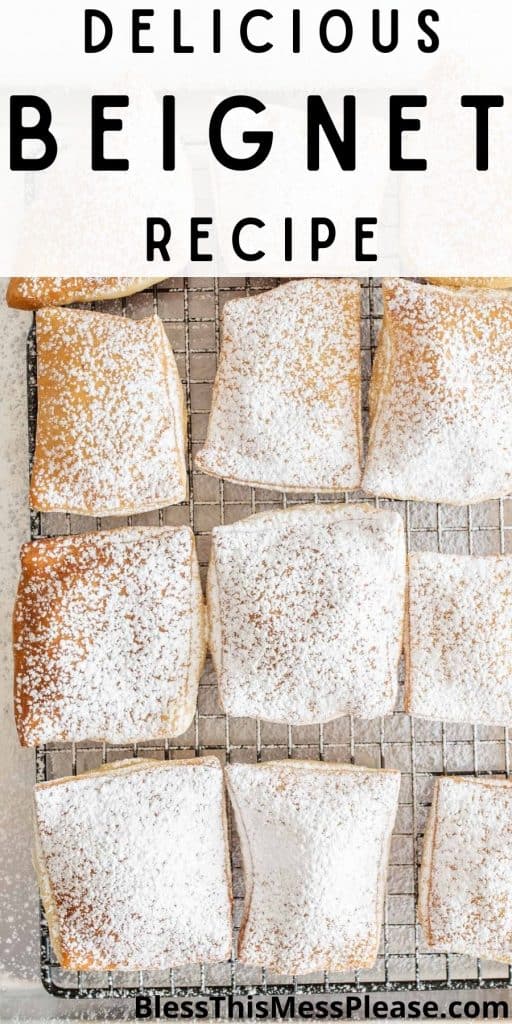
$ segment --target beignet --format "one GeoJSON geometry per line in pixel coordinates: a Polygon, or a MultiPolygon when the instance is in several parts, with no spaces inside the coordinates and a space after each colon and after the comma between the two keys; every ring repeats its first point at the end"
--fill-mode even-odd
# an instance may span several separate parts
{"type": "Polygon", "coordinates": [[[443,777],[437,780],[432,804],[425,833],[419,883],[418,917],[428,946],[435,950],[464,954],[496,961],[512,962],[512,847],[510,841],[512,830],[512,783],[504,779],[443,777]]]}
{"type": "Polygon", "coordinates": [[[406,636],[406,667],[405,708],[410,714],[437,720],[511,726],[512,719],[512,556],[479,557],[429,553],[409,555],[409,594],[406,636]]]}
{"type": "Polygon", "coordinates": [[[391,836],[398,804],[401,773],[341,765],[294,761],[254,764],[232,764],[225,768],[242,848],[246,890],[244,913],[239,937],[238,958],[244,964],[266,967],[271,973],[300,975],[318,971],[344,971],[373,967],[378,953],[391,836]]]}
{"type": "Polygon", "coordinates": [[[405,588],[405,544],[402,520],[395,512],[356,505],[312,505],[262,513],[235,524],[214,528],[208,579],[208,603],[210,646],[224,707],[228,714],[293,724],[310,724],[328,721],[350,713],[367,719],[393,712],[397,693],[397,666],[402,646],[405,588]]]}
{"type": "Polygon", "coordinates": [[[194,538],[189,527],[142,527],[38,540],[23,546],[21,553],[22,568],[14,614],[15,715],[21,745],[34,746],[51,742],[92,740],[119,743],[175,736],[185,732],[193,719],[206,644],[205,617],[194,538]]]}
{"type": "Polygon", "coordinates": [[[360,486],[362,447],[360,400],[360,286],[358,282],[312,279],[293,282],[259,295],[227,302],[223,312],[222,347],[205,447],[196,456],[196,465],[203,472],[240,483],[279,490],[333,492],[353,490],[360,486]]]}
{"type": "Polygon", "coordinates": [[[62,967],[69,970],[163,970],[190,963],[227,961],[231,953],[231,888],[222,768],[218,760],[212,757],[185,761],[130,760],[111,764],[86,774],[40,784],[35,787],[35,843],[34,860],[53,947],[62,967]]]}
{"type": "Polygon", "coordinates": [[[503,292],[435,287],[406,280],[389,281],[384,287],[384,319],[373,371],[370,399],[370,437],[363,487],[368,493],[399,499],[456,504],[467,504],[505,496],[512,492],[512,297],[503,292]]]}
{"type": "Polygon", "coordinates": [[[36,444],[30,494],[31,504],[37,510],[73,512],[89,516],[128,515],[185,501],[187,484],[185,458],[186,413],[183,391],[172,350],[161,321],[156,317],[139,321],[95,312],[47,308],[37,313],[38,402],[36,444]]]}

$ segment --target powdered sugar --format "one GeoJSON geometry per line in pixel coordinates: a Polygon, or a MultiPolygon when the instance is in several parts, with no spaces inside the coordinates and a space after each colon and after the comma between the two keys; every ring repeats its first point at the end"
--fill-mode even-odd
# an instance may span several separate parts
{"type": "Polygon", "coordinates": [[[22,574],[15,611],[15,708],[20,739],[28,746],[56,741],[107,740],[116,743],[178,735],[187,729],[194,715],[205,646],[205,626],[201,589],[193,535],[188,528],[128,528],[117,531],[36,541],[22,549],[22,574]]]}
{"type": "Polygon", "coordinates": [[[275,973],[298,974],[324,970],[346,970],[372,966],[377,955],[390,839],[397,808],[400,779],[399,772],[373,771],[355,767],[287,761],[258,765],[239,764],[227,766],[228,781],[241,837],[247,894],[238,955],[242,963],[265,966],[275,973]]]}
{"type": "Polygon", "coordinates": [[[67,310],[43,310],[37,315],[38,365],[38,415],[35,459],[31,485],[32,506],[45,511],[73,511],[90,515],[118,515],[180,503],[186,496],[184,399],[175,361],[161,321],[156,317],[138,322],[95,312],[67,310]]]}
{"type": "Polygon", "coordinates": [[[359,487],[361,475],[360,368],[360,289],[357,281],[305,280],[288,284],[258,296],[230,301],[224,309],[222,350],[205,447],[197,456],[197,466],[207,473],[237,481],[287,490],[342,491],[359,487]]]}
{"type": "Polygon", "coordinates": [[[131,295],[163,280],[163,278],[97,277],[82,278],[78,277],[67,278],[57,277],[38,277],[36,278],[12,278],[8,286],[7,299],[9,305],[16,308],[29,309],[38,309],[42,307],[64,305],[76,302],[86,302],[113,299],[131,295]]]}
{"type": "Polygon", "coordinates": [[[512,288],[512,278],[502,277],[476,277],[466,278],[462,277],[442,278],[435,278],[429,277],[427,280],[431,283],[445,286],[458,288],[463,287],[470,288],[507,289],[512,288]]]}
{"type": "Polygon", "coordinates": [[[210,643],[226,713],[294,724],[327,721],[349,713],[368,718],[393,712],[397,689],[397,665],[401,650],[405,583],[405,545],[402,521],[396,513],[362,506],[318,505],[260,514],[234,525],[214,529],[208,585],[209,597],[210,643]]]}
{"type": "Polygon", "coordinates": [[[215,757],[182,762],[126,761],[91,774],[36,786],[35,803],[37,833],[36,862],[40,873],[53,944],[64,967],[76,969],[163,969],[188,963],[225,961],[231,953],[231,901],[222,769],[215,757]]]}
{"type": "Polygon", "coordinates": [[[363,485],[368,492],[397,498],[465,504],[507,495],[512,489],[512,296],[492,291],[440,288],[402,280],[384,286],[385,316],[372,382],[370,443],[363,485]]]}
{"type": "Polygon", "coordinates": [[[419,892],[419,917],[429,945],[435,949],[461,953],[493,960],[512,962],[512,783],[505,780],[443,778],[438,780],[424,842],[419,892]]]}
{"type": "Polygon", "coordinates": [[[412,714],[440,720],[512,726],[512,557],[492,557],[456,556],[432,553],[415,553],[409,559],[409,601],[407,710],[412,714]]]}

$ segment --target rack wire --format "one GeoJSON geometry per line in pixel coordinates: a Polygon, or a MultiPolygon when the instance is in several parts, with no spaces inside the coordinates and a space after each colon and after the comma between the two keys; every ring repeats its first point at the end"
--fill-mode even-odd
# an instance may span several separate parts
{"type": "MultiPolygon", "coordinates": [[[[408,718],[399,707],[393,716],[368,722],[346,717],[323,726],[291,727],[225,717],[220,706],[213,669],[208,662],[201,684],[195,721],[187,733],[179,738],[127,747],[86,743],[48,745],[37,750],[36,767],[37,782],[74,774],[114,760],[139,755],[170,759],[216,753],[225,763],[297,757],[400,769],[402,776],[399,811],[392,844],[381,949],[374,969],[347,974],[278,977],[236,963],[236,934],[243,906],[243,884],[239,843],[231,820],[230,841],[234,888],[235,940],[230,963],[159,972],[66,972],[60,968],[50,944],[46,920],[41,909],[41,969],[44,986],[54,996],[123,998],[143,994],[171,996],[263,993],[267,994],[402,991],[512,987],[512,970],[506,965],[481,962],[469,957],[434,953],[426,948],[416,918],[417,881],[423,830],[435,777],[441,774],[510,775],[510,738],[506,729],[424,722],[408,718]]],[[[32,538],[77,533],[127,524],[190,524],[196,536],[203,582],[208,562],[211,530],[215,525],[231,523],[258,511],[312,501],[359,501],[364,494],[299,496],[243,487],[207,477],[194,469],[194,456],[204,440],[220,343],[220,317],[225,301],[277,285],[273,279],[172,279],[127,300],[98,304],[96,308],[137,318],[157,312],[165,325],[187,393],[189,500],[184,505],[122,519],[94,519],[73,515],[32,513],[32,538]]],[[[483,554],[512,552],[512,500],[491,501],[469,509],[380,500],[381,507],[394,507],[404,518],[408,549],[483,554]]],[[[381,316],[381,285],[377,279],[362,280],[361,348],[364,385],[364,416],[367,421],[367,390],[381,316]]],[[[28,343],[30,452],[33,456],[37,407],[37,347],[34,329],[28,343]]]]}

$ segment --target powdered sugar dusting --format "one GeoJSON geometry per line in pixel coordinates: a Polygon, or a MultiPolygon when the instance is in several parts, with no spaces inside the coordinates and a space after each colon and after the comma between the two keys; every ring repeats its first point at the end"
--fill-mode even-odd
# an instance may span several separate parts
{"type": "Polygon", "coordinates": [[[458,288],[463,287],[476,288],[505,289],[512,288],[512,278],[502,277],[473,277],[469,278],[459,277],[454,277],[450,278],[428,278],[429,283],[458,288]]]}
{"type": "Polygon", "coordinates": [[[425,840],[420,877],[419,915],[429,946],[437,950],[445,950],[498,961],[512,962],[512,783],[502,780],[442,778],[437,783],[425,840]]]}
{"type": "Polygon", "coordinates": [[[370,444],[363,485],[368,492],[397,498],[465,504],[507,495],[512,489],[512,297],[501,292],[442,288],[401,280],[384,286],[385,316],[372,385],[370,444]]]}
{"type": "Polygon", "coordinates": [[[105,740],[116,743],[179,735],[187,729],[194,715],[205,646],[205,620],[194,541],[190,528],[128,528],[117,531],[36,541],[22,548],[22,571],[14,617],[15,641],[15,709],[20,740],[28,746],[58,741],[105,740]]]}
{"type": "Polygon", "coordinates": [[[409,561],[409,623],[408,636],[409,660],[407,709],[411,714],[448,721],[482,723],[490,725],[512,725],[512,556],[481,557],[423,553],[411,555],[409,561]]]}
{"type": "Polygon", "coordinates": [[[96,773],[36,786],[35,807],[38,841],[35,858],[43,880],[52,939],[63,966],[72,969],[163,969],[188,963],[225,961],[231,952],[231,903],[222,770],[215,757],[183,762],[127,761],[96,773]]]}
{"type": "Polygon", "coordinates": [[[137,322],[100,313],[59,309],[42,311],[37,315],[38,365],[38,416],[35,459],[31,485],[32,506],[45,511],[71,511],[89,515],[121,515],[183,502],[186,492],[184,397],[175,361],[161,321],[156,317],[137,322]]]}
{"type": "Polygon", "coordinates": [[[265,966],[275,973],[300,974],[324,970],[348,970],[372,966],[377,954],[382,915],[389,844],[397,808],[400,782],[399,772],[373,771],[355,767],[286,761],[259,765],[240,764],[227,766],[228,781],[241,837],[247,894],[238,955],[242,963],[265,966]]]}
{"type": "Polygon", "coordinates": [[[369,718],[393,712],[397,689],[397,667],[402,641],[405,581],[405,545],[402,521],[395,512],[362,506],[314,505],[257,515],[242,522],[214,529],[208,586],[209,594],[210,643],[226,713],[294,724],[323,722],[349,713],[369,718]]]}
{"type": "Polygon", "coordinates": [[[222,350],[205,448],[197,455],[197,466],[207,473],[237,481],[282,489],[341,491],[359,487],[361,475],[360,370],[360,287],[356,281],[304,280],[285,285],[261,295],[229,302],[224,309],[222,350]]]}
{"type": "Polygon", "coordinates": [[[34,278],[12,278],[7,289],[7,301],[11,307],[26,309],[38,309],[43,307],[65,305],[76,302],[86,302],[113,299],[131,295],[165,279],[162,278],[96,277],[83,278],[79,277],[65,278],[61,277],[38,277],[34,278]]]}

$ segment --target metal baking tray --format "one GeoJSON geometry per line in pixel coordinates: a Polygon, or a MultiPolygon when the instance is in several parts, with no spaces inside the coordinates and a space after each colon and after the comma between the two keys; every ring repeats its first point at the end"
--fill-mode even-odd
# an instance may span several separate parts
{"type": "MultiPolygon", "coordinates": [[[[374,969],[347,974],[277,977],[238,964],[235,957],[225,965],[194,966],[162,972],[67,973],[60,968],[50,944],[45,917],[41,910],[41,970],[44,987],[54,996],[122,998],[144,993],[177,996],[207,994],[236,994],[339,993],[512,987],[512,970],[507,965],[481,962],[469,957],[433,953],[425,947],[416,919],[417,880],[422,834],[436,774],[508,775],[511,764],[507,730],[414,721],[398,710],[392,717],[366,722],[346,717],[323,726],[289,727],[225,717],[220,706],[213,671],[208,662],[202,681],[194,724],[185,735],[175,739],[126,747],[87,744],[49,745],[37,751],[37,781],[41,781],[84,771],[102,763],[139,755],[173,759],[215,752],[223,761],[254,761],[297,757],[396,768],[402,772],[400,806],[392,844],[385,915],[380,952],[374,969]]],[[[122,301],[98,304],[96,308],[137,318],[157,312],[164,321],[186,389],[188,420],[189,501],[183,505],[125,519],[103,520],[60,514],[31,514],[32,537],[76,533],[126,524],[191,524],[196,536],[203,581],[206,572],[212,526],[239,520],[255,512],[307,501],[360,501],[365,495],[322,496],[277,494],[212,479],[194,470],[194,455],[204,439],[220,342],[220,318],[223,304],[231,298],[256,293],[279,283],[271,279],[171,279],[148,291],[122,301]]],[[[404,518],[408,549],[483,554],[512,552],[512,499],[465,508],[381,501],[396,508],[404,518]]],[[[381,291],[378,279],[362,279],[361,343],[366,421],[368,381],[381,318],[381,291]]],[[[33,454],[37,408],[37,345],[34,329],[28,343],[30,450],[33,454]]],[[[239,843],[230,820],[231,853],[234,885],[235,926],[239,925],[244,898],[239,843]]]]}

